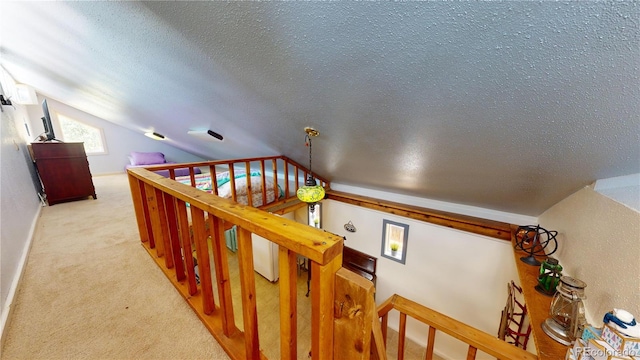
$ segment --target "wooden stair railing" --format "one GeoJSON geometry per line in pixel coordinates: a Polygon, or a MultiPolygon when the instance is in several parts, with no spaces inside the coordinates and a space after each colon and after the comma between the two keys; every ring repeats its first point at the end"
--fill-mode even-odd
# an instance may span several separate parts
{"type": "MultiPolygon", "coordinates": [[[[433,354],[436,331],[441,331],[463,342],[468,344],[467,360],[475,359],[476,353],[479,350],[499,359],[512,360],[534,360],[539,358],[535,355],[512,345],[496,337],[412,301],[395,294],[378,306],[378,315],[381,319],[381,335],[372,334],[377,345],[379,337],[384,344],[381,348],[386,347],[386,335],[388,323],[388,314],[392,309],[400,312],[398,346],[398,360],[404,359],[405,338],[407,315],[429,326],[427,349],[425,359],[429,360],[433,359],[433,354]]],[[[372,358],[384,359],[377,355],[372,358]]]]}
{"type": "MultiPolygon", "coordinates": [[[[261,175],[262,187],[262,197],[266,202],[266,188],[265,183],[268,176],[272,180],[276,188],[280,186],[285,196],[270,203],[263,203],[262,207],[271,207],[288,202],[296,199],[296,191],[304,183],[309,171],[302,165],[284,156],[273,156],[271,157],[262,157],[238,159],[183,163],[171,163],[152,165],[141,167],[151,171],[168,170],[170,179],[175,179],[175,169],[184,168],[189,169],[192,187],[196,184],[194,168],[208,169],[209,174],[218,174],[224,171],[228,171],[232,200],[237,201],[235,172],[239,169],[248,174],[252,171],[259,170],[261,175]]],[[[314,173],[313,178],[327,190],[330,189],[330,182],[314,173]]],[[[217,181],[212,181],[213,194],[218,194],[217,181]]],[[[248,199],[248,204],[252,204],[251,191],[247,191],[248,199]]],[[[250,187],[252,182],[248,181],[246,186],[250,187]]],[[[215,180],[215,175],[211,177],[215,180]]]]}
{"type": "MultiPolygon", "coordinates": [[[[341,267],[343,242],[341,237],[219,197],[173,181],[176,168],[190,168],[191,185],[195,185],[194,167],[207,167],[215,175],[217,165],[227,169],[234,189],[233,169],[239,165],[248,173],[257,161],[261,170],[263,186],[265,181],[265,163],[271,161],[274,183],[282,182],[285,198],[261,207],[282,211],[295,205],[295,191],[308,172],[301,166],[283,156],[180,164],[170,164],[128,169],[128,175],[141,243],[212,334],[232,359],[266,359],[260,350],[251,234],[255,233],[279,245],[280,341],[281,359],[297,359],[297,297],[296,290],[297,254],[304,256],[310,260],[312,276],[312,324],[311,359],[387,359],[385,350],[388,314],[393,308],[400,312],[398,359],[403,359],[407,315],[426,324],[429,328],[426,359],[432,359],[436,329],[469,344],[467,359],[474,359],[478,349],[500,359],[538,359],[534,355],[460,322],[397,295],[392,296],[375,310],[373,284],[341,267]],[[223,232],[231,224],[238,227],[238,255],[244,331],[240,331],[235,324],[228,263],[223,232]],[[182,256],[194,252],[199,266],[200,282],[196,281],[192,256],[182,256]],[[151,170],[169,169],[169,178],[164,178],[151,170]],[[217,289],[218,303],[214,300],[214,285],[217,289]],[[211,268],[215,269],[216,279],[211,278],[211,268]]],[[[329,181],[317,178],[322,185],[329,188],[329,181]]]]}
{"type": "Polygon", "coordinates": [[[260,350],[251,234],[254,233],[279,245],[280,339],[280,359],[297,359],[297,265],[296,260],[298,254],[308,258],[313,272],[311,302],[311,347],[312,359],[332,359],[334,346],[334,304],[336,273],[341,268],[343,241],[342,237],[248,206],[241,205],[157,174],[143,168],[128,169],[128,176],[136,218],[142,244],[165,274],[223,348],[232,359],[253,359],[266,358],[260,350]],[[224,233],[225,223],[237,225],[238,257],[244,331],[240,331],[235,325],[231,284],[224,233]],[[191,254],[194,249],[199,268],[200,282],[196,281],[191,254]],[[215,282],[211,275],[211,268],[215,269],[215,282]],[[217,303],[214,294],[214,286],[217,291],[217,303]]]}

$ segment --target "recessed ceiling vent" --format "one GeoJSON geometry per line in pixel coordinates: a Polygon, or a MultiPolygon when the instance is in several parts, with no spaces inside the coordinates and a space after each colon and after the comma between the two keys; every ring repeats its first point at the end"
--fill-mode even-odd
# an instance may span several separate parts
{"type": "Polygon", "coordinates": [[[190,135],[197,137],[203,140],[212,141],[223,141],[224,137],[220,134],[211,130],[189,130],[187,133],[190,135]]]}

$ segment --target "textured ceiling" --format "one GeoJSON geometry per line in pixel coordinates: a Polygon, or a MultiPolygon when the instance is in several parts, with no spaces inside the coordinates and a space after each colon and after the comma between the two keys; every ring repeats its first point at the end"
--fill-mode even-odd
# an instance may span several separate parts
{"type": "Polygon", "coordinates": [[[314,171],[335,182],[534,216],[594,180],[640,172],[640,6],[638,2],[503,2],[3,2],[1,6],[1,63],[18,82],[33,85],[41,94],[136,131],[154,130],[166,135],[172,145],[211,159],[283,154],[305,164],[307,160],[303,128],[311,125],[322,133],[314,142],[314,171]],[[223,143],[207,142],[186,134],[192,129],[211,129],[226,136],[223,143]]]}

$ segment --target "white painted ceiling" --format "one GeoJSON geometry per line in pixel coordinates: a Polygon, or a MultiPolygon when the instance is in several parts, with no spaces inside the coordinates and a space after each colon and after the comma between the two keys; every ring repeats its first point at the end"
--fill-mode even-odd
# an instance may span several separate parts
{"type": "Polygon", "coordinates": [[[41,94],[136,131],[154,130],[166,135],[172,145],[209,159],[220,159],[282,154],[307,164],[303,127],[312,125],[322,133],[313,143],[313,171],[335,182],[534,216],[594,180],[640,172],[640,3],[636,1],[610,2],[543,2],[524,1],[478,2],[5,2],[0,3],[1,63],[18,82],[32,85],[41,94]],[[195,129],[211,129],[224,135],[224,142],[207,142],[186,133],[195,129]]]}

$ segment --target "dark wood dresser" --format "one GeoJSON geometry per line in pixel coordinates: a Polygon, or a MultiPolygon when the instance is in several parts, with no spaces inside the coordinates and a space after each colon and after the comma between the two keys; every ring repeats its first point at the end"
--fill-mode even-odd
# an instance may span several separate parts
{"type": "Polygon", "coordinates": [[[44,143],[31,143],[31,152],[38,173],[42,183],[48,204],[51,205],[62,202],[82,199],[91,196],[96,199],[95,189],[93,184],[88,162],[83,143],[68,143],[44,142],[44,143]]]}

